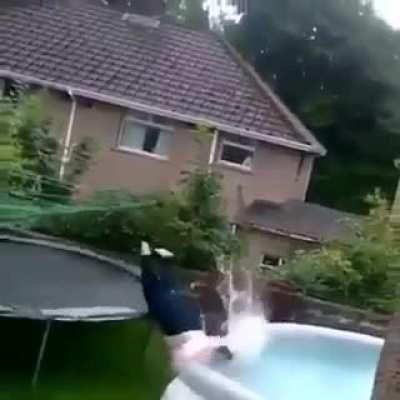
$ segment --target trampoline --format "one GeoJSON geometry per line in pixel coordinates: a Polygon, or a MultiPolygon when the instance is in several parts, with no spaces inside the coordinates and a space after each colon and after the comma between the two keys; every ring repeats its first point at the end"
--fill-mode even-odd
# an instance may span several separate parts
{"type": "Polygon", "coordinates": [[[0,234],[0,316],[6,318],[29,319],[43,322],[43,331],[32,376],[32,385],[36,386],[53,321],[76,322],[99,322],[138,319],[147,314],[147,307],[141,288],[139,268],[119,260],[114,259],[80,247],[40,238],[20,237],[7,234],[0,234]]]}

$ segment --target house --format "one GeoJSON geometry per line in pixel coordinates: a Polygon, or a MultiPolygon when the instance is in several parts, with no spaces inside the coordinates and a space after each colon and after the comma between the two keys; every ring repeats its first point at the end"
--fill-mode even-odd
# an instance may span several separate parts
{"type": "Polygon", "coordinates": [[[337,239],[342,236],[350,233],[355,216],[333,209],[315,204],[293,199],[280,203],[276,203],[264,200],[257,200],[242,208],[236,217],[236,222],[239,228],[238,234],[249,243],[249,250],[241,261],[242,266],[252,266],[257,265],[263,268],[273,268],[281,266],[285,261],[286,257],[297,250],[310,250],[318,247],[325,242],[337,239]]]}
{"type": "MultiPolygon", "coordinates": [[[[251,227],[250,236],[267,234],[265,230],[254,224],[245,224],[242,211],[253,204],[286,204],[293,201],[300,205],[304,203],[315,158],[325,155],[325,149],[227,42],[212,32],[192,30],[167,21],[162,15],[165,10],[164,0],[136,0],[130,9],[124,0],[108,0],[108,7],[103,0],[28,0],[5,0],[0,7],[0,76],[6,89],[18,81],[30,84],[32,88],[46,88],[42,94],[46,107],[56,124],[55,130],[64,144],[64,155],[61,176],[71,150],[78,139],[88,135],[95,138],[98,148],[93,164],[81,182],[80,191],[83,195],[97,190],[126,188],[138,195],[174,190],[180,183],[184,172],[199,166],[215,168],[223,177],[223,194],[226,201],[226,211],[233,221],[242,221],[242,232],[251,227]],[[209,127],[210,134],[199,137],[197,125],[209,127]]],[[[293,238],[280,234],[273,239],[278,242],[290,242],[293,238]]],[[[250,253],[258,252],[259,242],[251,240],[250,253]]],[[[265,249],[262,254],[279,255],[279,250],[265,249]]],[[[268,236],[275,234],[269,229],[268,236]]]]}

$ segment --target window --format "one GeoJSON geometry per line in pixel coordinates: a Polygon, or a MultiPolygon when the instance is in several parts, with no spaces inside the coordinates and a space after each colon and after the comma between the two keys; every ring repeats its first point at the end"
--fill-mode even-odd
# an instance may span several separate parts
{"type": "Polygon", "coordinates": [[[265,269],[274,269],[282,266],[284,262],[284,261],[281,257],[277,256],[272,256],[268,254],[264,254],[261,261],[260,268],[265,269]]]}
{"type": "Polygon", "coordinates": [[[1,85],[0,83],[0,88],[2,96],[11,97],[15,99],[18,99],[19,95],[23,92],[29,90],[27,89],[31,89],[31,85],[21,81],[17,81],[8,79],[2,79],[3,83],[1,85]]]}
{"type": "Polygon", "coordinates": [[[126,118],[122,125],[118,147],[123,150],[146,153],[161,157],[166,159],[168,152],[168,146],[170,134],[167,129],[156,124],[148,123],[144,123],[131,118],[126,118]]]}
{"type": "Polygon", "coordinates": [[[244,169],[251,170],[255,150],[254,147],[248,146],[233,142],[224,141],[222,145],[220,156],[220,162],[226,164],[240,167],[244,169]]]}

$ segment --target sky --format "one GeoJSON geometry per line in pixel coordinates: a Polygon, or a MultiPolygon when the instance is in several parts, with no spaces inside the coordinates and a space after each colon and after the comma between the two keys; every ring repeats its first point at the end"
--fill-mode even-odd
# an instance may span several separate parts
{"type": "Polygon", "coordinates": [[[376,10],[378,14],[390,24],[396,28],[400,30],[400,0],[374,0],[376,10]]]}
{"type": "MultiPolygon", "coordinates": [[[[375,9],[379,15],[395,28],[400,29],[400,0],[374,0],[375,9]]],[[[206,4],[210,7],[210,12],[211,16],[215,16],[219,15],[220,10],[220,6],[217,4],[223,4],[228,2],[225,0],[220,1],[216,0],[205,0],[206,4]]]]}
{"type": "MultiPolygon", "coordinates": [[[[396,29],[400,29],[400,0],[374,0],[374,3],[376,11],[380,16],[396,29]]],[[[221,10],[221,5],[228,3],[227,0],[205,0],[205,4],[208,6],[211,18],[218,18],[219,14],[221,10]]],[[[222,6],[226,13],[227,12],[231,11],[231,7],[222,6]]]]}

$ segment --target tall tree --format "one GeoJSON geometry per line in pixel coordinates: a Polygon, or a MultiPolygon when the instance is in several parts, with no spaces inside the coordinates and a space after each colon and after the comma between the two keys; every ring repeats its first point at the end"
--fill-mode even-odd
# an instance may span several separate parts
{"type": "Polygon", "coordinates": [[[205,1],[201,0],[169,0],[167,4],[168,4],[168,13],[176,18],[177,20],[182,22],[192,28],[199,29],[204,29],[208,28],[208,15],[206,11],[203,6],[205,1]]]}
{"type": "Polygon", "coordinates": [[[259,72],[275,89],[306,124],[328,148],[329,156],[318,161],[308,199],[351,211],[365,211],[363,197],[375,187],[381,187],[386,195],[392,196],[399,176],[393,166],[393,160],[400,152],[400,33],[393,30],[375,15],[370,1],[359,0],[252,0],[249,13],[242,21],[240,25],[227,27],[226,31],[229,38],[254,65],[259,72]]]}
{"type": "Polygon", "coordinates": [[[59,172],[61,163],[62,147],[51,127],[51,121],[44,111],[44,105],[38,96],[20,93],[10,97],[6,97],[0,101],[0,192],[7,193],[29,198],[50,200],[58,202],[65,202],[69,200],[82,174],[88,169],[95,146],[93,140],[85,137],[78,142],[71,151],[69,160],[66,164],[64,179],[59,178],[59,172]]]}

